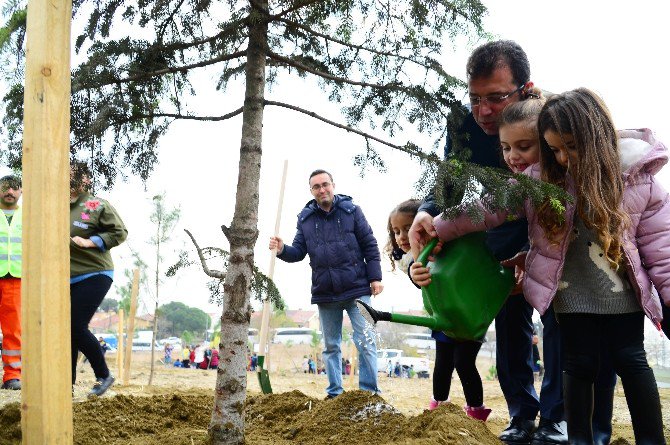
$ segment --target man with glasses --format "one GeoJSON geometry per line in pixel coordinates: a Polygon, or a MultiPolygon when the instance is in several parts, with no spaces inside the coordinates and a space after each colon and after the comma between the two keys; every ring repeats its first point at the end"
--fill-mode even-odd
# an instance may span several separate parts
{"type": "Polygon", "coordinates": [[[346,195],[334,194],[335,185],[331,174],[324,170],[316,170],[310,174],[309,185],[313,198],[298,215],[297,232],[291,245],[286,245],[280,237],[270,237],[269,249],[277,251],[277,257],[287,262],[299,262],[309,255],[312,269],[312,304],[317,304],[325,347],[323,357],[329,382],[326,399],[334,398],[342,393],[342,361],[341,348],[343,312],[347,312],[354,330],[353,339],[359,353],[359,388],[374,393],[380,392],[377,383],[377,364],[375,337],[365,332],[366,323],[356,304],[357,298],[369,304],[371,297],[379,294],[383,291],[380,255],[376,239],[361,209],[346,195]]]}
{"type": "MultiPolygon", "coordinates": [[[[500,385],[508,405],[510,423],[499,437],[505,444],[568,444],[563,421],[562,376],[558,326],[551,307],[542,318],[544,326],[543,346],[545,361],[545,370],[540,397],[536,394],[532,365],[532,309],[519,289],[509,297],[495,320],[496,336],[496,366],[500,385]],[[538,411],[540,415],[539,425],[534,429],[538,411]]],[[[449,135],[445,149],[445,158],[458,144],[471,152],[470,161],[483,166],[503,167],[498,131],[498,117],[507,104],[527,99],[533,84],[530,80],[530,65],[524,50],[516,42],[503,40],[487,43],[475,49],[467,63],[468,88],[471,110],[454,132],[449,135]]],[[[511,258],[528,243],[527,223],[525,219],[509,222],[487,232],[487,245],[499,260],[511,258]]],[[[430,238],[436,236],[432,223],[433,217],[441,212],[430,195],[421,206],[410,230],[410,241],[414,258],[430,238]]]]}
{"type": "Polygon", "coordinates": [[[0,177],[0,208],[3,212],[0,216],[0,323],[3,335],[2,346],[2,359],[4,370],[2,389],[15,390],[21,390],[21,299],[20,295],[21,285],[22,255],[22,218],[21,209],[18,203],[22,193],[21,179],[12,175],[0,177]]]}

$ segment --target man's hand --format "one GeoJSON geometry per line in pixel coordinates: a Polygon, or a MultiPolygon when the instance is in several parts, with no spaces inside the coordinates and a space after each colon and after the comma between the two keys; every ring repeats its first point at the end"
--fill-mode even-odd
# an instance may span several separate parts
{"type": "Polygon", "coordinates": [[[501,261],[501,265],[504,267],[518,267],[521,271],[525,271],[525,262],[528,251],[523,251],[518,253],[514,257],[501,261]]]}
{"type": "Polygon", "coordinates": [[[410,267],[410,276],[413,282],[418,285],[422,287],[426,286],[431,283],[431,277],[430,270],[421,263],[419,262],[414,262],[410,267]]]}
{"type": "Polygon", "coordinates": [[[371,295],[374,296],[378,295],[382,292],[384,287],[382,283],[379,281],[374,281],[370,283],[371,291],[371,295]]]}
{"type": "Polygon", "coordinates": [[[70,239],[78,246],[84,248],[93,248],[97,247],[94,242],[89,239],[86,239],[79,236],[75,236],[70,239]]]}
{"type": "Polygon", "coordinates": [[[416,260],[419,254],[428,242],[431,239],[438,235],[437,234],[433,225],[433,217],[428,213],[420,210],[415,217],[409,232],[409,239],[412,257],[416,260]]]}
{"type": "Polygon", "coordinates": [[[514,267],[515,271],[515,285],[509,295],[515,295],[519,294],[523,292],[523,281],[525,273],[525,262],[527,254],[527,251],[523,251],[518,253],[513,257],[509,259],[501,261],[501,265],[505,267],[514,267]]]}
{"type": "Polygon", "coordinates": [[[274,237],[270,237],[269,245],[269,249],[272,250],[276,250],[277,254],[281,254],[284,248],[284,244],[282,239],[280,237],[276,237],[272,236],[274,237]]]}

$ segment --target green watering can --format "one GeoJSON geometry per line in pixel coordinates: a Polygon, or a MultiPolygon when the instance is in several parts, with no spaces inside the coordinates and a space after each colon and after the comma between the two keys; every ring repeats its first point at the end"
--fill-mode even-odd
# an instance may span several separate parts
{"type": "MultiPolygon", "coordinates": [[[[423,305],[429,317],[405,315],[379,311],[358,300],[359,308],[366,319],[373,325],[378,321],[386,321],[427,327],[436,331],[441,331],[451,338],[458,340],[482,340],[489,326],[502,307],[515,283],[514,274],[512,269],[502,267],[486,246],[484,232],[475,232],[445,243],[431,267],[431,284],[422,288],[423,305]]],[[[433,238],[420,254],[417,261],[426,264],[428,258],[439,240],[433,238]]]]}

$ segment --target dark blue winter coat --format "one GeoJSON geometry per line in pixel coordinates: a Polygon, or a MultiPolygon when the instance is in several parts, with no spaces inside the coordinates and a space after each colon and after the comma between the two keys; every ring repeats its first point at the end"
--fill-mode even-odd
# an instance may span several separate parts
{"type": "Polygon", "coordinates": [[[285,244],[278,258],[287,262],[297,262],[303,260],[305,255],[309,255],[312,272],[312,304],[342,301],[370,294],[370,282],[382,280],[379,248],[371,228],[360,208],[353,203],[351,197],[344,195],[335,195],[332,210],[327,213],[317,205],[316,200],[310,200],[298,216],[297,231],[292,245],[285,244]]]}

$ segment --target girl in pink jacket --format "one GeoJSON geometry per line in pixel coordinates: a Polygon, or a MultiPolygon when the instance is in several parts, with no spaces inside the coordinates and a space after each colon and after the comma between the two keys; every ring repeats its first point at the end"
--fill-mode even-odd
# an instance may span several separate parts
{"type": "MultiPolygon", "coordinates": [[[[574,204],[567,205],[565,214],[559,216],[547,205],[534,208],[528,200],[520,213],[528,219],[530,248],[525,260],[524,294],[531,305],[542,315],[552,303],[561,329],[563,352],[563,380],[565,413],[570,444],[592,444],[593,383],[598,371],[601,345],[608,349],[615,369],[623,384],[637,444],[665,444],[658,389],[644,349],[644,314],[659,328],[662,317],[661,302],[653,292],[654,288],[670,307],[670,196],[653,177],[667,161],[667,149],[646,130],[616,132],[608,110],[602,100],[589,90],[581,88],[549,98],[538,119],[541,151],[539,163],[529,168],[525,173],[563,188],[575,197],[574,204]]],[[[486,213],[482,223],[474,223],[466,214],[452,220],[435,217],[435,229],[441,239],[447,241],[473,231],[484,230],[502,224],[508,216],[506,212],[486,213]]]]}

